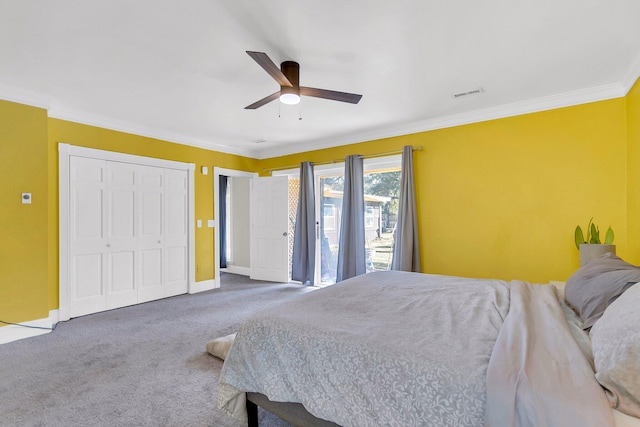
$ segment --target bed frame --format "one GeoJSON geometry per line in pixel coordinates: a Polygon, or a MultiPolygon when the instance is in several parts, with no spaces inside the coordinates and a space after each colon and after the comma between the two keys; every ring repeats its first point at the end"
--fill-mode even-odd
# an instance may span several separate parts
{"type": "Polygon", "coordinates": [[[297,427],[340,427],[338,424],[315,417],[306,410],[303,405],[299,403],[277,402],[269,400],[264,394],[249,392],[246,395],[246,401],[248,420],[248,427],[259,427],[258,420],[258,406],[279,417],[283,420],[297,427]]]}

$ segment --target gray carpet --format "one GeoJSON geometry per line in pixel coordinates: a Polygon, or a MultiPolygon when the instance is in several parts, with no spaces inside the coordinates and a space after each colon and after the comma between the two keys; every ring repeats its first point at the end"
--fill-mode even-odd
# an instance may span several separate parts
{"type": "MultiPolygon", "coordinates": [[[[205,344],[218,337],[235,332],[244,319],[259,309],[285,301],[309,291],[307,287],[291,284],[277,284],[249,280],[241,276],[222,274],[222,288],[193,295],[185,295],[82,317],[60,323],[53,333],[0,345],[0,426],[7,426],[242,426],[218,411],[216,404],[217,385],[222,362],[206,353],[205,344]]],[[[284,427],[289,425],[273,415],[261,410],[260,425],[267,427],[284,427]]]]}

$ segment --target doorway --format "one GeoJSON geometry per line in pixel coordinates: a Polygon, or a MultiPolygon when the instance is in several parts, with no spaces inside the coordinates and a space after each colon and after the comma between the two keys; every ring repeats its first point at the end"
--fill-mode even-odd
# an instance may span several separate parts
{"type": "MultiPolygon", "coordinates": [[[[236,274],[249,275],[252,279],[279,282],[288,282],[289,276],[288,238],[289,240],[288,225],[289,221],[288,210],[287,180],[282,177],[259,177],[257,173],[214,167],[214,224],[214,261],[215,287],[220,287],[221,267],[220,263],[221,245],[221,231],[223,227],[232,234],[232,248],[227,253],[233,252],[234,264],[237,256],[249,257],[249,268],[234,269],[236,274]],[[234,230],[233,222],[237,212],[232,214],[232,218],[228,221],[221,222],[220,183],[220,176],[226,176],[231,183],[230,201],[234,200],[234,186],[236,196],[238,192],[238,186],[249,186],[249,203],[244,200],[236,204],[243,215],[248,215],[249,219],[248,231],[246,227],[246,221],[240,221],[244,226],[240,225],[234,230]],[[249,243],[239,244],[238,234],[248,234],[249,243]]],[[[230,209],[234,209],[232,201],[230,209]]],[[[231,215],[231,210],[225,212],[231,215]]]]}
{"type": "Polygon", "coordinates": [[[219,287],[221,274],[220,256],[221,250],[220,233],[221,227],[225,227],[227,232],[227,267],[223,270],[231,273],[249,276],[251,268],[250,259],[250,184],[252,179],[258,176],[257,173],[214,167],[214,216],[215,220],[214,237],[214,263],[215,287],[219,287]],[[220,192],[220,175],[228,176],[228,190],[226,220],[224,224],[220,224],[221,213],[218,199],[220,192]]]}
{"type": "Polygon", "coordinates": [[[239,275],[250,276],[251,272],[250,256],[248,248],[250,247],[250,200],[251,178],[247,177],[227,177],[227,181],[224,204],[220,202],[220,209],[224,209],[224,215],[220,215],[220,255],[224,254],[224,258],[219,259],[221,271],[239,275]]]}
{"type": "MultiPolygon", "coordinates": [[[[366,272],[389,270],[391,265],[397,217],[401,170],[401,159],[398,155],[380,158],[364,159],[364,224],[365,228],[366,272]]],[[[320,286],[335,284],[340,233],[344,179],[343,170],[333,167],[329,169],[318,168],[315,173],[316,203],[316,216],[319,229],[316,251],[316,283],[320,286]]]]}
{"type": "MultiPolygon", "coordinates": [[[[365,227],[367,272],[390,270],[397,217],[401,169],[401,155],[378,157],[364,159],[365,227]]],[[[344,181],[344,163],[321,165],[314,168],[316,211],[316,257],[315,282],[316,286],[327,286],[335,283],[342,208],[342,197],[344,181]]],[[[293,207],[291,215],[291,231],[294,227],[299,187],[299,169],[276,171],[274,175],[284,175],[289,177],[290,187],[290,203],[293,207]]]]}

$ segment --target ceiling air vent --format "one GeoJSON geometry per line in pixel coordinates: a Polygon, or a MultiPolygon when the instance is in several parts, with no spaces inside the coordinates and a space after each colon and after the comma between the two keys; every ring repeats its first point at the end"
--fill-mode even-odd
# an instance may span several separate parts
{"type": "Polygon", "coordinates": [[[476,89],[475,89],[464,92],[457,93],[452,96],[455,98],[459,98],[467,96],[479,94],[484,92],[483,88],[478,88],[476,89]]]}

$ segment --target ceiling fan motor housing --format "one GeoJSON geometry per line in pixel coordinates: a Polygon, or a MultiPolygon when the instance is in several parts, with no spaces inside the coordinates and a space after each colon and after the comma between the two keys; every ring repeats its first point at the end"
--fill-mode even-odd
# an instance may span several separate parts
{"type": "Polygon", "coordinates": [[[285,86],[281,86],[281,95],[286,94],[300,95],[299,80],[299,70],[300,68],[298,63],[293,61],[285,61],[281,63],[281,70],[293,87],[285,86]]]}
{"type": "Polygon", "coordinates": [[[299,87],[299,72],[300,68],[299,63],[292,61],[285,61],[281,63],[281,70],[283,74],[284,74],[294,87],[299,87]]]}

